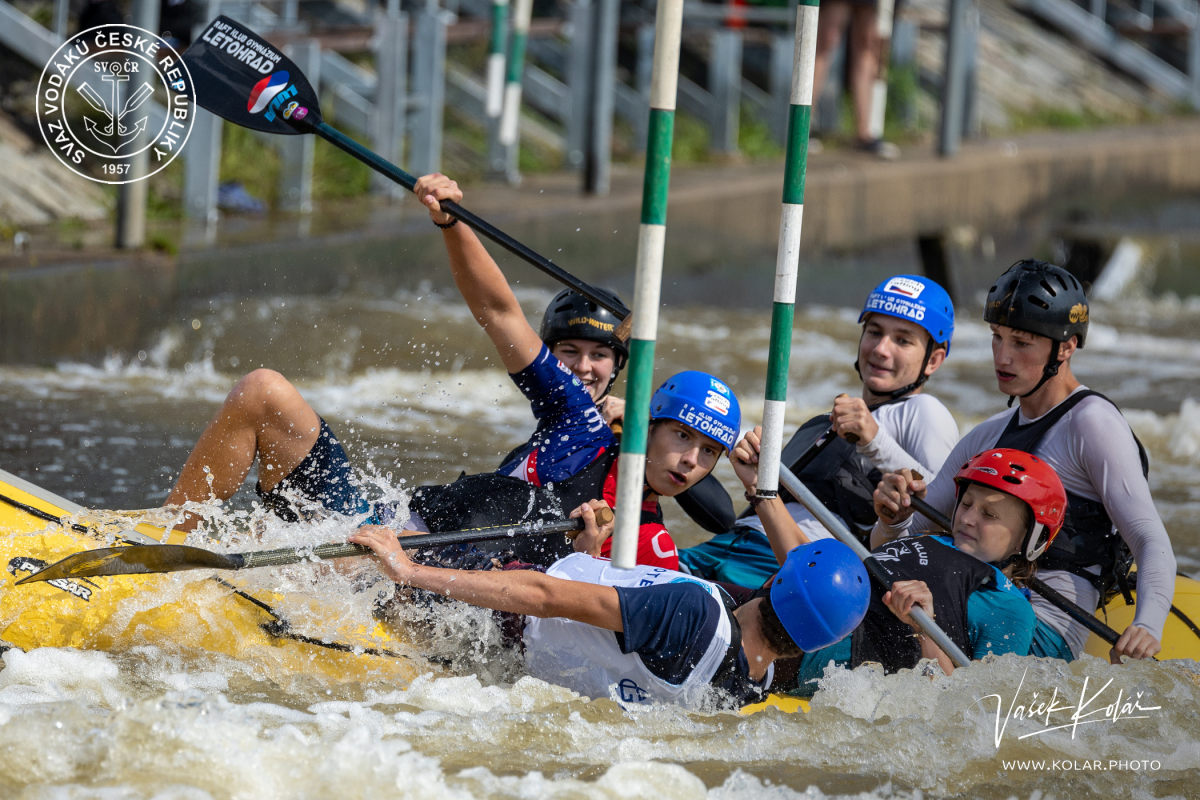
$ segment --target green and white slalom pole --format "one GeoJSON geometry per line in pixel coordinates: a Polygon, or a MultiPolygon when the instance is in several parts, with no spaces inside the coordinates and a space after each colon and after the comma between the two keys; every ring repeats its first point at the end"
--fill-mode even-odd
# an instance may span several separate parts
{"type": "Polygon", "coordinates": [[[487,61],[485,110],[488,118],[495,119],[500,117],[503,107],[505,79],[505,47],[507,39],[509,0],[493,0],[491,6],[491,33],[489,43],[489,53],[487,61]]]}
{"type": "Polygon", "coordinates": [[[684,0],[659,0],[656,13],[656,27],[650,93],[650,108],[634,293],[626,406],[619,464],[615,529],[613,538],[612,559],[615,566],[628,569],[635,566],[642,505],[650,404],[653,387],[654,352],[657,332],[666,226],[666,218],[684,0]]]}
{"type": "Polygon", "coordinates": [[[532,0],[516,0],[513,11],[512,30],[507,67],[507,77],[504,93],[500,124],[499,139],[503,146],[510,148],[516,145],[522,90],[522,77],[532,12],[532,0]]]}
{"type": "Polygon", "coordinates": [[[819,0],[800,0],[797,11],[792,81],[774,295],[756,494],[760,497],[772,497],[778,495],[779,471],[785,419],[791,342],[804,205],[807,160],[811,118],[819,0]]]}

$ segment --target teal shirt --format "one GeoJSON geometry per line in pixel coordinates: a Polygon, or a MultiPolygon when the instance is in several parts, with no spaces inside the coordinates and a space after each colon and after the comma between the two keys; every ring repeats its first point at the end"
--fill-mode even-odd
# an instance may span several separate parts
{"type": "Polygon", "coordinates": [[[1041,657],[1048,657],[1060,659],[1066,661],[1074,661],[1075,657],[1063,636],[1056,630],[1043,620],[1038,618],[1033,634],[1033,642],[1030,649],[1030,655],[1041,657]]]}
{"type": "MultiPolygon", "coordinates": [[[[1035,634],[1036,620],[1032,605],[1022,591],[1004,579],[1001,586],[1007,584],[1010,588],[987,587],[969,594],[967,602],[967,624],[971,659],[978,659],[989,653],[1000,655],[1011,653],[1026,655],[1030,653],[1035,634]]],[[[804,655],[797,676],[797,684],[792,693],[810,697],[816,689],[816,680],[822,676],[826,665],[831,662],[840,666],[848,666],[851,660],[851,635],[823,649],[804,655]]]]}

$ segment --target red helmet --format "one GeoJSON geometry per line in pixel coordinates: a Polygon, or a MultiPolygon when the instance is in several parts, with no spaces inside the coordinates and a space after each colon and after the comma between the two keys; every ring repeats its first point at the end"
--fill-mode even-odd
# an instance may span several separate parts
{"type": "Polygon", "coordinates": [[[968,483],[978,483],[1011,495],[1025,502],[1033,511],[1033,521],[1021,547],[1021,552],[1027,560],[1035,560],[1045,551],[1064,524],[1067,503],[1065,491],[1059,478],[1053,469],[1041,459],[1022,450],[999,448],[985,451],[974,456],[960,469],[955,478],[960,498],[968,483]]]}

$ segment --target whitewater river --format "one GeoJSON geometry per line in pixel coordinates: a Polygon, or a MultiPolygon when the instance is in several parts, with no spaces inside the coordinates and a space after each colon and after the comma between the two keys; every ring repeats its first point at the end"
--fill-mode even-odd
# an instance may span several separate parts
{"type": "MultiPolygon", "coordinates": [[[[268,659],[218,657],[167,642],[145,642],[126,617],[104,633],[122,644],[105,651],[49,648],[6,652],[0,676],[0,796],[15,798],[460,798],[1200,797],[1200,669],[1194,661],[1113,666],[1090,657],[1073,664],[1009,657],[972,665],[949,678],[839,671],[827,677],[808,714],[700,714],[662,707],[628,713],[609,700],[588,701],[519,674],[516,663],[487,647],[488,634],[470,614],[449,617],[441,642],[460,657],[433,663],[412,650],[411,675],[391,672],[339,679],[276,669],[268,659]],[[1035,694],[1060,706],[1043,719],[1008,718],[1010,705],[1027,706],[1035,694]],[[1065,726],[1081,699],[1085,709],[1077,725],[1065,726]]],[[[274,290],[251,297],[221,296],[185,304],[137,345],[98,361],[61,360],[51,366],[1,366],[0,467],[89,507],[136,509],[160,504],[192,442],[240,373],[264,364],[285,371],[342,435],[356,461],[385,492],[490,468],[531,430],[530,415],[456,295],[434,283],[412,285],[401,274],[390,286],[351,287],[328,298],[274,290]]],[[[1096,303],[1087,347],[1076,356],[1075,374],[1119,403],[1152,456],[1151,486],[1184,571],[1200,574],[1200,348],[1200,297],[1132,293],[1116,303],[1096,303]]],[[[687,299],[663,310],[656,376],[692,366],[726,377],[741,395],[747,423],[759,418],[768,341],[769,264],[757,308],[706,292],[703,279],[688,279],[687,299]]],[[[882,277],[881,267],[859,266],[844,272],[851,289],[804,295],[793,335],[790,418],[797,424],[855,386],[856,309],[843,305],[882,277]]],[[[930,384],[966,429],[1004,406],[995,389],[978,280],[968,286],[950,359],[930,384]]],[[[349,579],[308,566],[247,574],[248,586],[299,594],[344,618],[369,620],[370,602],[352,596],[349,579]]],[[[346,531],[322,526],[288,530],[256,513],[245,491],[212,525],[239,544],[338,538],[346,531]]],[[[137,603],[183,602],[183,626],[205,619],[216,585],[197,572],[172,576],[159,595],[137,603]]],[[[553,293],[545,279],[527,281],[519,294],[533,316],[553,293]]],[[[669,501],[665,508],[685,544],[700,540],[669,501]]],[[[733,472],[722,462],[718,474],[732,488],[733,472]]]]}

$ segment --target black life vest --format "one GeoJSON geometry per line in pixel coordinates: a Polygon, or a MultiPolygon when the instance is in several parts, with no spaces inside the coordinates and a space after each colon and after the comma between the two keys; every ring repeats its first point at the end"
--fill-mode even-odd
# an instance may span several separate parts
{"type": "MultiPolygon", "coordinates": [[[[814,458],[806,457],[810,450],[830,427],[830,417],[826,414],[816,416],[802,424],[781,451],[781,460],[829,510],[837,514],[860,539],[866,540],[876,520],[873,501],[873,489],[883,474],[866,459],[858,455],[856,446],[835,435],[814,458]]],[[[779,494],[786,501],[795,500],[782,487],[779,494]]]]}
{"type": "MultiPolygon", "coordinates": [[[[501,525],[514,525],[532,522],[560,520],[585,501],[601,497],[605,479],[616,462],[617,448],[612,446],[585,468],[566,480],[539,487],[515,477],[496,473],[462,476],[451,484],[419,487],[413,493],[409,506],[433,531],[462,530],[501,525]]],[[[542,536],[525,536],[482,541],[474,544],[474,550],[488,557],[503,561],[515,560],[546,566],[574,551],[570,542],[562,533],[542,536]]]]}
{"type": "Polygon", "coordinates": [[[881,600],[892,582],[900,580],[922,580],[932,592],[935,622],[963,652],[971,652],[967,620],[967,599],[974,591],[997,584],[997,572],[994,567],[951,546],[948,538],[939,536],[921,536],[897,539],[878,548],[871,554],[876,563],[889,576],[888,587],[883,587],[873,580],[870,602],[865,618],[852,635],[852,668],[866,662],[880,662],[888,673],[914,667],[920,659],[920,646],[911,627],[899,619],[881,600]]]}
{"type": "MultiPolygon", "coordinates": [[[[718,478],[711,472],[695,484],[675,497],[676,501],[689,517],[703,529],[714,534],[724,533],[734,527],[736,521],[732,500],[718,478]]],[[[519,453],[528,448],[528,443],[524,443],[511,450],[501,461],[502,465],[513,461],[519,453]]],[[[649,520],[643,510],[642,524],[652,520],[662,523],[661,509],[655,519],[649,520]]],[[[588,500],[599,498],[599,494],[581,497],[574,507],[588,500]]],[[[614,430],[618,435],[616,447],[620,444],[619,431],[614,430]]]]}
{"type": "MultiPolygon", "coordinates": [[[[1068,507],[1064,526],[1049,548],[1038,560],[1039,568],[1070,571],[1097,583],[1097,576],[1087,571],[1087,567],[1100,566],[1102,582],[1112,576],[1118,563],[1124,560],[1125,546],[1102,503],[1067,492],[1068,507]]],[[[1019,410],[1014,410],[1010,420],[994,446],[1017,449],[1036,454],[1038,446],[1046,434],[1068,412],[1086,397],[1097,396],[1116,406],[1108,397],[1091,390],[1077,391],[1038,420],[1024,425],[1019,424],[1019,410]]],[[[1147,452],[1135,435],[1144,475],[1148,475],[1149,464],[1147,452]]]]}

